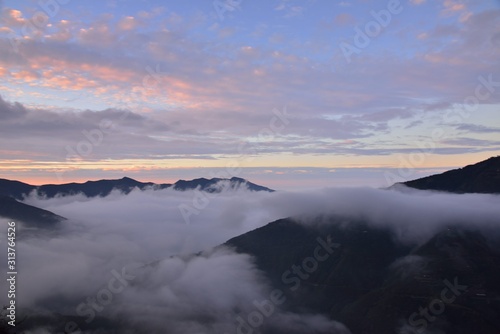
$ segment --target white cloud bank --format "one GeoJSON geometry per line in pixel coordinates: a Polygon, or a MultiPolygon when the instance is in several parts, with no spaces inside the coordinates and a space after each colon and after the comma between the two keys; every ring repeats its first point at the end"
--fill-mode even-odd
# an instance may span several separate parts
{"type": "MultiPolygon", "coordinates": [[[[371,224],[392,227],[403,242],[423,242],[439,229],[449,224],[472,224],[479,229],[499,230],[500,196],[471,194],[459,195],[419,191],[404,192],[361,188],[337,189],[330,188],[300,193],[277,193],[251,192],[241,189],[208,196],[198,214],[190,217],[190,225],[186,223],[179,209],[180,204],[193,206],[193,199],[199,200],[200,194],[194,191],[180,192],[171,190],[151,191],[134,191],[126,196],[116,192],[105,198],[88,199],[82,196],[48,199],[30,197],[26,202],[51,211],[68,218],[61,230],[53,233],[30,233],[22,227],[18,229],[18,304],[24,307],[81,315],[86,320],[76,324],[83,333],[101,333],[94,329],[99,316],[129,321],[135,328],[151,333],[250,333],[239,325],[238,315],[246,319],[256,308],[255,304],[270,299],[271,292],[266,280],[255,267],[251,257],[225,249],[209,250],[233,237],[262,226],[279,218],[298,216],[303,219],[320,214],[339,214],[367,220],[371,224]],[[190,255],[204,250],[200,256],[190,255]]],[[[252,329],[254,334],[269,325],[294,334],[290,326],[300,333],[301,326],[309,328],[312,333],[349,333],[344,327],[321,316],[289,314],[275,305],[275,311],[263,325],[252,329]]]]}

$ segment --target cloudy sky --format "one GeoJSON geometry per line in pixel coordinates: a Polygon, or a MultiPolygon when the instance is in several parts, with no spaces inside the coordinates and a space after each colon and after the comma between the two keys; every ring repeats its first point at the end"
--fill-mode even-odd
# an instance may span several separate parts
{"type": "Polygon", "coordinates": [[[58,183],[127,176],[143,181],[172,182],[180,178],[209,177],[216,175],[239,176],[279,189],[334,185],[388,185],[394,178],[410,179],[482,160],[500,153],[500,0],[343,0],[244,0],[138,1],[0,0],[0,177],[35,183],[58,183]]]}

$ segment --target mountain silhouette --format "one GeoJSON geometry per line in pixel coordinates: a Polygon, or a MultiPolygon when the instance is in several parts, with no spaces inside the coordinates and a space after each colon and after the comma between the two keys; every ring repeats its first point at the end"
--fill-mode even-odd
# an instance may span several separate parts
{"type": "Polygon", "coordinates": [[[46,228],[67,219],[48,211],[20,202],[31,193],[35,191],[38,195],[53,198],[57,196],[64,196],[82,194],[88,197],[104,197],[109,195],[113,191],[120,191],[126,194],[130,193],[134,189],[144,190],[149,188],[157,190],[171,188],[177,191],[184,191],[197,189],[212,193],[222,191],[222,186],[226,189],[236,189],[240,187],[245,187],[252,191],[265,191],[270,192],[275,191],[268,188],[249,182],[244,179],[234,177],[230,179],[223,179],[219,178],[207,179],[201,178],[188,181],[181,180],[173,184],[158,184],[150,182],[144,183],[127,177],[116,180],[110,180],[88,181],[84,183],[72,183],[57,185],[46,185],[36,186],[16,181],[0,179],[0,217],[8,218],[12,220],[26,223],[27,225],[46,228]]]}
{"type": "Polygon", "coordinates": [[[456,193],[487,193],[500,194],[500,155],[478,163],[461,168],[448,171],[441,174],[430,176],[415,180],[401,183],[409,187],[422,190],[432,190],[456,193]]]}
{"type": "MultiPolygon", "coordinates": [[[[397,242],[389,229],[371,227],[361,221],[332,216],[327,224],[314,221],[308,221],[307,225],[298,223],[291,219],[280,220],[230,240],[225,244],[239,252],[252,255],[259,269],[264,272],[274,288],[282,291],[286,296],[286,307],[296,312],[321,313],[345,324],[353,334],[370,333],[421,333],[424,328],[449,333],[469,333],[500,334],[500,321],[497,316],[500,309],[500,253],[491,247],[491,242],[477,231],[451,226],[441,231],[428,241],[419,247],[404,245],[397,242]],[[450,285],[461,288],[452,305],[446,306],[446,315],[432,323],[418,314],[419,310],[442,298],[440,293],[450,285]],[[326,260],[320,261],[314,254],[319,254],[326,260]]],[[[493,241],[498,244],[500,237],[493,241]]]]}
{"type": "Polygon", "coordinates": [[[110,180],[88,181],[84,183],[52,184],[37,186],[15,181],[0,179],[0,195],[9,196],[21,200],[35,190],[38,195],[50,198],[58,196],[64,196],[82,194],[88,197],[104,197],[109,195],[112,191],[117,190],[127,194],[136,189],[144,190],[149,188],[156,189],[163,189],[172,188],[178,191],[194,190],[198,187],[201,191],[214,192],[222,191],[216,186],[224,180],[230,188],[246,187],[252,191],[263,191],[272,192],[273,190],[250,182],[244,179],[234,177],[230,179],[225,179],[217,178],[209,179],[201,178],[188,181],[181,180],[173,184],[158,184],[150,182],[143,183],[127,177],[124,178],[115,180],[110,180]]]}
{"type": "Polygon", "coordinates": [[[16,222],[23,222],[32,227],[50,227],[67,219],[57,215],[49,211],[45,210],[29,205],[22,203],[11,197],[0,195],[0,216],[16,222]]]}
{"type": "Polygon", "coordinates": [[[246,186],[249,190],[253,191],[257,191],[274,192],[272,189],[255,184],[241,178],[234,177],[230,179],[214,178],[210,179],[200,178],[188,181],[184,180],[180,180],[176,182],[173,186],[175,190],[185,191],[186,190],[193,190],[198,188],[202,191],[206,191],[212,193],[220,191],[217,185],[224,181],[228,183],[225,186],[232,189],[236,189],[242,186],[246,186]]]}

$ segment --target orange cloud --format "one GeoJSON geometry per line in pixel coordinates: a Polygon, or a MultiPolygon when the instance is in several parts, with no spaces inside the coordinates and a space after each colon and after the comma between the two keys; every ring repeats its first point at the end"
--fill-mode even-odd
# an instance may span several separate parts
{"type": "Polygon", "coordinates": [[[130,70],[118,68],[109,67],[98,65],[84,63],[80,65],[72,64],[77,66],[73,67],[75,71],[82,71],[86,72],[89,76],[99,80],[105,81],[110,83],[123,82],[129,83],[136,81],[137,74],[130,70]]]}
{"type": "Polygon", "coordinates": [[[0,33],[11,33],[14,31],[8,27],[0,27],[0,33]]]}
{"type": "MultiPolygon", "coordinates": [[[[157,77],[145,70],[139,72],[135,70],[90,63],[81,63],[76,60],[71,60],[36,54],[31,57],[30,62],[21,70],[14,72],[11,76],[17,83],[21,82],[28,83],[38,79],[41,86],[55,89],[72,90],[92,89],[95,95],[106,95],[112,93],[118,97],[118,101],[128,103],[139,104],[143,101],[160,100],[165,103],[188,105],[192,103],[193,95],[198,94],[197,89],[188,82],[161,74],[157,77]]],[[[9,73],[6,69],[0,66],[0,75],[4,76],[9,73]]]]}
{"type": "MultiPolygon", "coordinates": [[[[30,66],[31,70],[41,70],[41,77],[44,86],[55,88],[71,89],[94,88],[108,84],[140,82],[138,74],[131,70],[110,67],[85,63],[82,64],[75,62],[52,58],[47,56],[35,56],[31,61],[30,66]]],[[[29,76],[26,70],[19,72],[13,77],[18,80],[28,81],[29,79],[33,79],[33,75],[29,76]]]]}
{"type": "Polygon", "coordinates": [[[91,88],[99,86],[95,81],[86,79],[81,77],[56,76],[55,76],[50,78],[46,78],[42,86],[67,90],[81,90],[87,88],[91,88]]]}
{"type": "Polygon", "coordinates": [[[23,70],[19,72],[15,72],[11,74],[15,79],[20,80],[27,82],[31,82],[38,79],[39,77],[38,73],[37,73],[34,71],[27,70],[23,70]]]}
{"type": "Polygon", "coordinates": [[[26,25],[26,19],[23,18],[23,15],[21,11],[13,9],[5,9],[2,15],[3,20],[6,25],[12,27],[18,27],[16,28],[22,27],[25,23],[26,25]]]}

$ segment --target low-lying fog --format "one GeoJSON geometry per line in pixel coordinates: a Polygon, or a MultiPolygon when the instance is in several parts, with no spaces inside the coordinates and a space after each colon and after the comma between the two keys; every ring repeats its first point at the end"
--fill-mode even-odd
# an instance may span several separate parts
{"type": "MultiPolygon", "coordinates": [[[[256,269],[250,257],[227,249],[209,250],[231,238],[281,218],[298,215],[305,224],[308,216],[332,213],[364,219],[369,223],[393,227],[403,242],[416,243],[424,241],[446,224],[471,224],[478,228],[490,229],[500,224],[500,196],[468,194],[458,195],[409,190],[400,191],[363,188],[329,189],[304,192],[252,192],[242,189],[224,191],[218,195],[189,191],[160,190],[134,191],[127,195],[116,192],[105,198],[88,198],[80,196],[46,199],[31,196],[24,202],[69,218],[56,233],[37,232],[24,234],[22,225],[17,230],[18,291],[17,302],[19,307],[83,316],[86,321],[68,325],[74,333],[104,333],[90,328],[97,316],[104,316],[114,320],[125,319],[146,333],[258,333],[258,328],[241,325],[241,319],[256,309],[258,303],[270,298],[270,289],[265,279],[256,269]],[[200,251],[205,252],[199,257],[189,256],[200,251]]],[[[321,316],[292,314],[275,307],[270,324],[288,333],[299,333],[308,327],[308,333],[349,333],[344,327],[321,316]]],[[[5,244],[7,228],[2,228],[1,244],[5,244]]],[[[32,333],[51,333],[51,329],[46,327],[32,333]]],[[[6,261],[2,261],[1,268],[6,273],[6,261]]],[[[3,280],[2,291],[7,287],[3,280]]]]}

